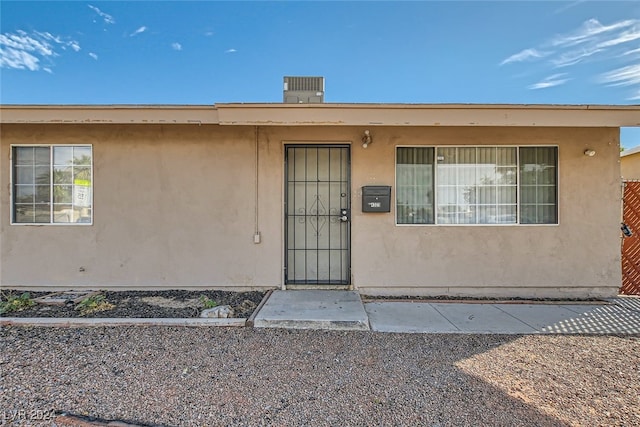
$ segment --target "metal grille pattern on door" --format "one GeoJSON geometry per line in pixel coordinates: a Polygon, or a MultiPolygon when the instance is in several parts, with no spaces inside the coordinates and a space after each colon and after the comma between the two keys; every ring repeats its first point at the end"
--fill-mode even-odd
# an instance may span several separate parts
{"type": "Polygon", "coordinates": [[[631,236],[623,237],[622,246],[622,286],[620,290],[620,294],[633,295],[640,295],[640,181],[624,181],[623,210],[623,222],[631,232],[631,236]]]}
{"type": "Polygon", "coordinates": [[[350,221],[349,148],[344,146],[323,146],[319,145],[305,146],[286,146],[286,160],[285,240],[286,244],[285,265],[285,280],[286,284],[345,285],[349,284],[350,270],[350,221]]]}

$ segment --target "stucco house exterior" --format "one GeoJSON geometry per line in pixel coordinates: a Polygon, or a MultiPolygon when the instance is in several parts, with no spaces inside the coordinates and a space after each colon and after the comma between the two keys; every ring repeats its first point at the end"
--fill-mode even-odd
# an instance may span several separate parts
{"type": "Polygon", "coordinates": [[[620,153],[620,159],[621,173],[623,180],[640,180],[640,146],[625,150],[620,153]]]}
{"type": "Polygon", "coordinates": [[[3,288],[42,289],[356,289],[367,295],[424,295],[585,298],[615,295],[620,286],[620,126],[640,126],[640,106],[546,105],[321,104],[282,104],[220,104],[205,106],[141,106],[5,105],[0,107],[0,283],[3,288]]]}

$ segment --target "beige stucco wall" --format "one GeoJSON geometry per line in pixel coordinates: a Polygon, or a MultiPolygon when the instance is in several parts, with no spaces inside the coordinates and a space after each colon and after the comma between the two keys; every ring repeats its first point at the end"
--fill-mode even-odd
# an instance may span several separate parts
{"type": "Polygon", "coordinates": [[[614,295],[620,284],[619,217],[620,196],[619,137],[618,129],[447,127],[371,127],[374,143],[364,150],[359,143],[364,128],[347,126],[259,127],[258,228],[262,236],[261,244],[253,244],[255,221],[255,128],[250,126],[174,125],[2,125],[2,206],[0,228],[1,286],[44,287],[125,287],[129,288],[280,287],[283,281],[283,160],[285,143],[352,143],[352,285],[366,294],[459,295],[584,297],[614,295]],[[376,183],[395,186],[395,149],[396,145],[559,145],[559,170],[560,226],[396,226],[394,213],[362,214],[360,186],[376,183]],[[90,226],[9,226],[9,149],[11,143],[92,143],[94,148],[94,224],[90,226]],[[594,158],[582,155],[586,147],[596,150],[594,158]]]}
{"type": "Polygon", "coordinates": [[[640,152],[620,157],[620,161],[621,173],[623,179],[632,180],[640,180],[640,152]]]}
{"type": "MultiPolygon", "coordinates": [[[[263,244],[253,244],[255,208],[254,145],[253,128],[222,128],[214,126],[144,126],[80,125],[20,126],[5,125],[2,129],[2,286],[130,287],[137,288],[226,287],[278,286],[280,282],[280,217],[268,212],[262,213],[262,221],[277,224],[263,231],[263,244]],[[33,226],[9,225],[9,156],[11,143],[36,143],[93,144],[94,168],[94,224],[90,226],[33,226]]],[[[272,178],[267,177],[265,184],[280,189],[280,180],[277,174],[272,178]]]]}
{"type": "Polygon", "coordinates": [[[462,129],[430,128],[409,130],[400,137],[392,129],[376,130],[375,144],[366,150],[354,147],[354,186],[375,183],[394,183],[394,149],[396,145],[428,144],[432,145],[480,144],[559,145],[559,225],[545,226],[395,226],[393,214],[386,215],[356,214],[353,223],[353,265],[355,285],[369,293],[430,294],[512,296],[598,296],[616,293],[620,283],[620,256],[619,225],[620,183],[618,167],[618,131],[606,129],[524,128],[486,128],[462,129]],[[587,157],[583,153],[587,147],[597,151],[596,157],[587,157]],[[368,164],[367,168],[358,168],[357,164],[368,164]]]}

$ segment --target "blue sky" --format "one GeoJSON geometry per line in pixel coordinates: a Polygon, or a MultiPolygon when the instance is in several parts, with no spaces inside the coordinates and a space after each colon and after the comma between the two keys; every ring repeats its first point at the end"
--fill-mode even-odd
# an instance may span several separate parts
{"type": "MultiPolygon", "coordinates": [[[[291,75],[325,76],[326,85],[325,102],[438,103],[640,104],[640,1],[468,1],[357,2],[268,1],[254,2],[186,1],[0,1],[0,102],[7,104],[209,104],[229,102],[282,102],[282,76],[291,75]]],[[[623,130],[622,141],[627,148],[640,144],[640,129],[623,130]]]]}

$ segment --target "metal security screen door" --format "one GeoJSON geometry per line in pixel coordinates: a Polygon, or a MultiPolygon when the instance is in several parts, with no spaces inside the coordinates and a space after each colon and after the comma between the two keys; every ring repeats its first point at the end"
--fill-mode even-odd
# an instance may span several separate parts
{"type": "Polygon", "coordinates": [[[286,166],[285,227],[285,284],[320,285],[348,285],[350,276],[350,217],[349,146],[307,145],[286,146],[285,162],[286,166]]]}

